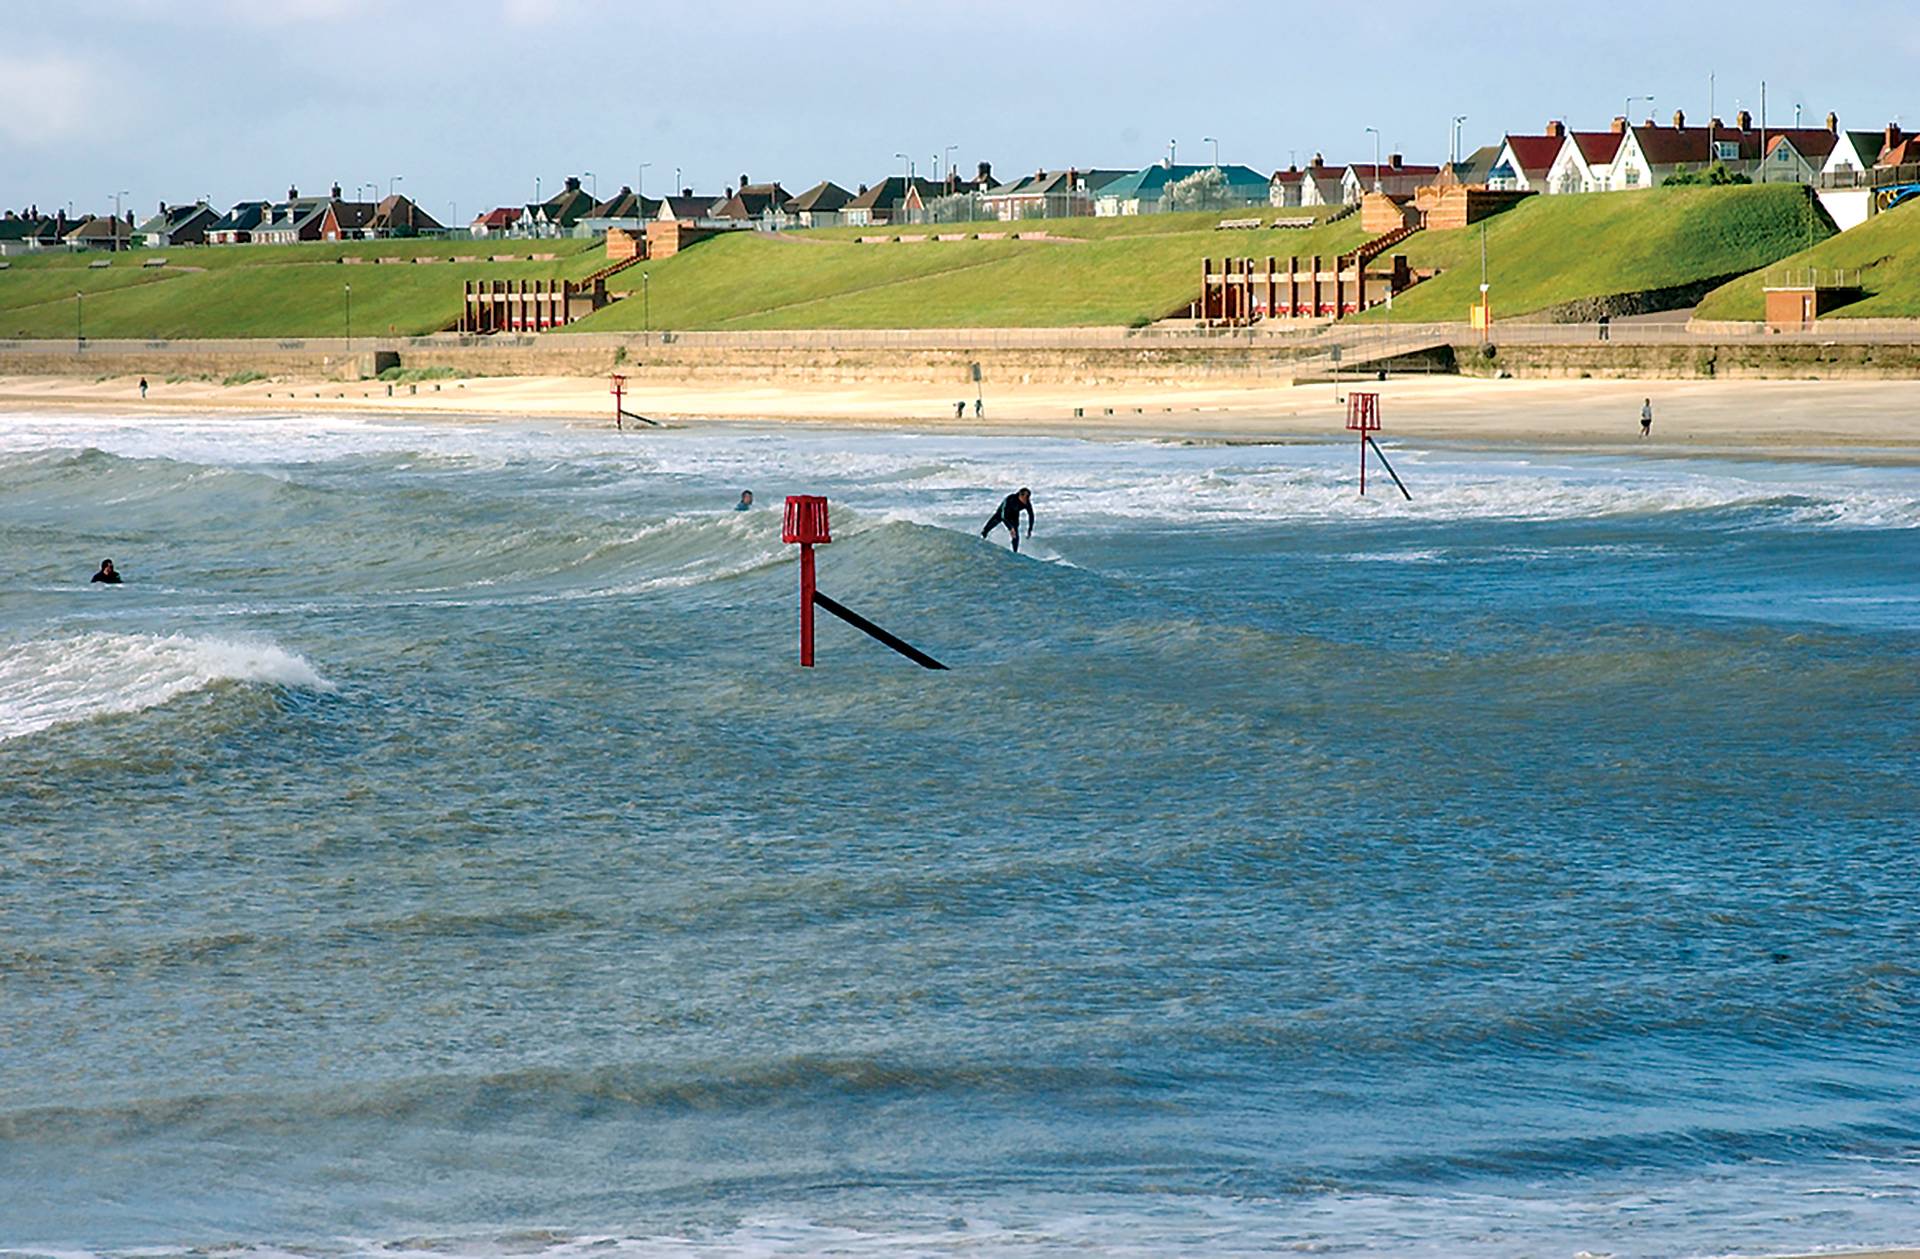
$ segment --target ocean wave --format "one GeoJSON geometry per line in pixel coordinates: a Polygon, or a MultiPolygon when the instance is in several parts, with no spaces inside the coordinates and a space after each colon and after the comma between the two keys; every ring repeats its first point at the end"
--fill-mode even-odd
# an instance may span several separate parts
{"type": "Polygon", "coordinates": [[[210,637],[96,632],[36,640],[0,647],[0,742],[56,727],[108,715],[136,712],[165,703],[181,695],[220,683],[246,683],[322,691],[334,689],[307,660],[272,643],[210,637]]]}

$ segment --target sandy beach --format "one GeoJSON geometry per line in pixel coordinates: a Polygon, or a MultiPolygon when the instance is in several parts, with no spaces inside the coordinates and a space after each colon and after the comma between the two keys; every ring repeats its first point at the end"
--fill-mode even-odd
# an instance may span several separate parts
{"type": "MultiPolygon", "coordinates": [[[[1893,381],[1699,381],[1485,380],[1450,377],[1413,377],[1341,386],[1381,393],[1385,436],[1553,447],[1644,447],[1653,451],[1839,457],[1901,463],[1920,460],[1920,422],[1908,383],[1893,381]],[[1637,417],[1646,398],[1654,404],[1652,442],[1640,442],[1637,417]]],[[[900,382],[767,385],[735,381],[630,383],[626,395],[627,410],[668,422],[770,420],[906,427],[959,432],[993,431],[1265,441],[1341,433],[1344,413],[1331,383],[1279,387],[1269,382],[1107,386],[988,384],[985,417],[957,417],[940,386],[900,382]]],[[[0,377],[0,406],[11,410],[80,409],[111,414],[139,412],[374,413],[413,416],[534,417],[607,423],[613,410],[606,380],[596,377],[494,377],[397,384],[272,380],[228,387],[212,382],[155,383],[143,402],[135,378],[0,377]]]]}

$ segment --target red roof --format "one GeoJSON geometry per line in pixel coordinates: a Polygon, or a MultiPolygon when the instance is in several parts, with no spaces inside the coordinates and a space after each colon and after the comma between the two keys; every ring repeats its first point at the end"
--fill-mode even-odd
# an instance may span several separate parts
{"type": "Polygon", "coordinates": [[[1889,167],[1920,163],[1920,137],[1908,136],[1898,144],[1883,150],[1876,162],[1876,166],[1889,167]]]}
{"type": "Polygon", "coordinates": [[[501,207],[488,212],[475,221],[478,225],[491,229],[509,227],[517,220],[521,212],[513,207],[501,207]]]}
{"type": "Polygon", "coordinates": [[[1571,133],[1581,155],[1589,165],[1607,165],[1613,161],[1624,138],[1624,133],[1609,130],[1601,132],[1577,132],[1571,133]]]}
{"type": "Polygon", "coordinates": [[[1563,137],[1551,135],[1508,135],[1506,141],[1523,171],[1528,173],[1543,172],[1549,169],[1557,156],[1563,143],[1563,137]]]}

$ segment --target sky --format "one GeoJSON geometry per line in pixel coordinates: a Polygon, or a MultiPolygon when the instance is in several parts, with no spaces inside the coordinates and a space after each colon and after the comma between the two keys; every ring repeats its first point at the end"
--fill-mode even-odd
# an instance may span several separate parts
{"type": "Polygon", "coordinates": [[[205,196],[217,204],[370,185],[406,193],[440,219],[465,222],[485,209],[549,195],[572,173],[603,195],[636,184],[655,197],[675,184],[718,194],[744,174],[798,192],[826,177],[850,189],[912,168],[923,176],[950,159],[963,173],[988,160],[999,177],[1050,167],[1136,168],[1175,153],[1181,162],[1244,163],[1266,172],[1321,151],[1330,162],[1372,161],[1376,127],[1384,150],[1426,163],[1446,157],[1452,117],[1465,114],[1463,150],[1563,118],[1578,128],[1603,128],[1634,96],[1633,115],[1708,117],[1710,74],[1718,114],[1758,109],[1763,79],[1773,125],[1838,113],[1846,128],[1920,122],[1920,91],[1899,67],[1920,64],[1920,27],[1907,4],[1840,0],[1817,7],[1766,0],[1730,5],[1667,3],[1292,3],[1285,0],[913,0],[907,3],[588,3],[584,0],[425,0],[405,5],[356,0],[98,0],[82,20],[10,21],[0,48],[0,208],[111,210],[116,192],[137,214],[205,196]]]}

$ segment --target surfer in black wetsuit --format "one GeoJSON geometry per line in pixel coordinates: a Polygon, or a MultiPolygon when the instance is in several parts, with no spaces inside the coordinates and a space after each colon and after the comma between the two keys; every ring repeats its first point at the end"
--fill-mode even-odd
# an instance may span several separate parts
{"type": "Polygon", "coordinates": [[[1027,537],[1031,536],[1034,520],[1030,489],[1024,487],[1013,494],[1009,494],[983,528],[980,536],[987,537],[995,527],[1003,525],[1008,528],[1011,536],[1012,549],[1018,553],[1020,540],[1019,521],[1020,514],[1024,511],[1027,517],[1027,537]]]}
{"type": "Polygon", "coordinates": [[[100,568],[91,578],[91,583],[122,584],[122,579],[111,559],[104,559],[100,568]]]}

